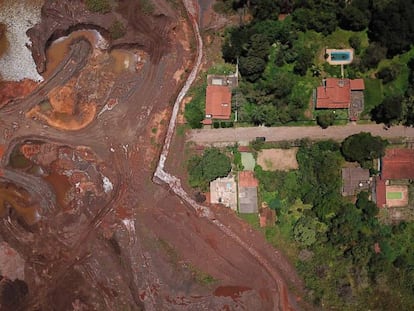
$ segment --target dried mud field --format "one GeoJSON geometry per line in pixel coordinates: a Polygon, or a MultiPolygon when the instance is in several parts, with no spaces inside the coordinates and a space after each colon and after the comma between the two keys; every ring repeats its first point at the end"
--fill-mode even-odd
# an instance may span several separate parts
{"type": "MultiPolygon", "coordinates": [[[[121,1],[107,14],[90,13],[85,7],[84,1],[74,0],[68,6],[65,1],[46,0],[42,6],[40,22],[27,31],[32,43],[31,50],[38,71],[44,78],[43,82],[21,81],[0,81],[0,310],[293,310],[310,308],[301,302],[303,295],[302,282],[284,256],[267,244],[262,236],[238,219],[232,212],[213,206],[214,220],[203,217],[173,193],[168,186],[153,183],[153,175],[161,152],[175,99],[186,79],[186,73],[193,65],[197,52],[188,42],[194,39],[193,26],[198,16],[189,14],[181,1],[153,0],[151,14],[139,6],[139,1],[121,1]],[[125,33],[120,39],[111,38],[111,26],[118,21],[124,25],[125,33]]],[[[184,150],[184,140],[174,141],[169,156],[171,165],[179,165],[180,150],[184,150]]]]}
{"type": "Polygon", "coordinates": [[[257,158],[258,163],[264,170],[273,171],[279,170],[286,171],[294,169],[298,169],[298,163],[296,157],[297,152],[299,148],[291,148],[289,149],[265,149],[261,150],[258,154],[258,160],[257,158]]]}

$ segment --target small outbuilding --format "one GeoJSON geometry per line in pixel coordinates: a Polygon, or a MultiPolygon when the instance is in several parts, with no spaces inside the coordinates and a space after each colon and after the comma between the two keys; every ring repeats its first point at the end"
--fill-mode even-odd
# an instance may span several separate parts
{"type": "Polygon", "coordinates": [[[370,175],[368,169],[364,169],[360,167],[350,167],[346,168],[342,168],[342,179],[343,183],[342,188],[342,196],[350,196],[357,195],[361,191],[369,189],[370,183],[370,175]]]}
{"type": "Polygon", "coordinates": [[[232,209],[233,210],[237,210],[237,189],[235,180],[233,176],[230,176],[222,178],[218,178],[210,183],[210,202],[214,204],[222,204],[232,209]]]}

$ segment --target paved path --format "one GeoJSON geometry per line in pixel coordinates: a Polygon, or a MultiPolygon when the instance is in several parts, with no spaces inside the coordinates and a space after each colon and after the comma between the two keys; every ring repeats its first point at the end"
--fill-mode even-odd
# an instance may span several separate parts
{"type": "Polygon", "coordinates": [[[238,142],[242,144],[253,140],[257,137],[265,137],[267,141],[274,141],[295,140],[305,138],[309,138],[314,140],[327,139],[342,140],[350,135],[362,132],[369,132],[375,136],[381,136],[385,138],[394,138],[405,137],[414,138],[414,128],[399,126],[394,126],[385,131],[383,125],[371,124],[362,125],[356,124],[349,124],[345,126],[332,126],[326,129],[322,129],[318,126],[288,127],[249,127],[239,128],[217,129],[210,129],[192,130],[187,134],[187,139],[201,145],[217,145],[238,142]]]}

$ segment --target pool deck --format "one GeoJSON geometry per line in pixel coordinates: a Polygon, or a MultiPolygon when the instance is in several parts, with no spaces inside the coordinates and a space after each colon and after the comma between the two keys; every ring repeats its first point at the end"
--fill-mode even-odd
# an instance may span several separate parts
{"type": "Polygon", "coordinates": [[[331,65],[344,65],[352,63],[354,54],[354,50],[352,49],[326,49],[324,54],[328,54],[328,58],[325,60],[331,65]],[[350,58],[346,60],[332,60],[331,55],[332,52],[340,53],[345,52],[350,53],[350,58]]]}

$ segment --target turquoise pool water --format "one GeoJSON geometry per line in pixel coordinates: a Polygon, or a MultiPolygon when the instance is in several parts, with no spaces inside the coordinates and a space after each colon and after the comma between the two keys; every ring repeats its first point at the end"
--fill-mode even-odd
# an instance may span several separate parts
{"type": "Polygon", "coordinates": [[[347,61],[351,60],[351,52],[347,51],[341,51],[339,52],[331,52],[331,61],[347,61]]]}

